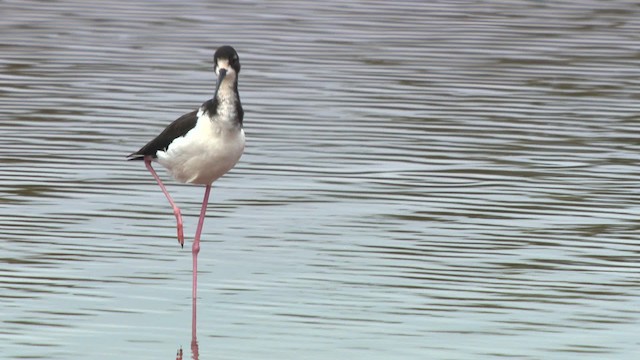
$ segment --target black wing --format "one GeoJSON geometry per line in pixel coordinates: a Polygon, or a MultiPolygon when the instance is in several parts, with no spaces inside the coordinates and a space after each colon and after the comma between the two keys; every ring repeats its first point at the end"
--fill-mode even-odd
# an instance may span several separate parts
{"type": "Polygon", "coordinates": [[[198,110],[193,111],[183,115],[174,121],[162,131],[159,135],[144,146],[139,150],[127,156],[128,160],[143,160],[145,156],[149,155],[155,157],[156,157],[156,151],[165,150],[173,140],[184,135],[192,129],[194,128],[197,122],[197,114],[198,110]]]}

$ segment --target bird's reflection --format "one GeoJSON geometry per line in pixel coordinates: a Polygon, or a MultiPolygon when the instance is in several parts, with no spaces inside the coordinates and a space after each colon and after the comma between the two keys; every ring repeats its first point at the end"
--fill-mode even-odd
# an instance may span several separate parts
{"type": "MultiPolygon", "coordinates": [[[[199,351],[197,339],[197,302],[195,296],[192,301],[192,331],[191,346],[192,360],[199,360],[199,351]]],[[[182,348],[179,348],[176,355],[176,360],[183,360],[183,352],[182,348]]]]}

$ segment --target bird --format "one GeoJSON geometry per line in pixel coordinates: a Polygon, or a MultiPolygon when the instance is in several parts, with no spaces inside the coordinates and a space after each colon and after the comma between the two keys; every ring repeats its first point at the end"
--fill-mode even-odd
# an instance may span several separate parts
{"type": "Polygon", "coordinates": [[[193,277],[192,296],[195,302],[197,291],[197,257],[200,250],[200,239],[212,184],[235,166],[243,154],[245,146],[245,135],[243,127],[244,114],[238,90],[238,80],[241,67],[239,56],[233,47],[226,45],[220,47],[215,51],[213,59],[213,69],[217,79],[213,97],[203,103],[199,108],[181,116],[167,126],[159,135],[135,152],[128,155],[127,160],[143,160],[146,167],[158,184],[172,207],[177,223],[177,234],[179,245],[184,246],[183,222],[180,208],[176,204],[153,167],[151,162],[156,162],[165,167],[175,180],[180,182],[205,186],[205,191],[196,232],[192,246],[193,264],[193,277]]]}

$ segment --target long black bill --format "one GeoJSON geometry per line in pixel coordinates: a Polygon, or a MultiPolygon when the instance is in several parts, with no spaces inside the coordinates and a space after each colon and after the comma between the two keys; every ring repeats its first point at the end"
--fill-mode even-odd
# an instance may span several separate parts
{"type": "Polygon", "coordinates": [[[221,69],[220,68],[219,73],[217,80],[216,87],[214,95],[214,100],[217,96],[217,94],[222,82],[225,77],[227,73],[227,70],[225,69],[221,69]]]}

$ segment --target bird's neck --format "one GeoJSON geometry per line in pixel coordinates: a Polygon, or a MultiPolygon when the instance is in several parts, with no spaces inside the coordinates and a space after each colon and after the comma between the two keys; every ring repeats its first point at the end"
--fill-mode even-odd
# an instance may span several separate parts
{"type": "Polygon", "coordinates": [[[226,123],[233,126],[242,126],[243,112],[237,88],[237,82],[225,81],[221,85],[214,99],[212,99],[204,104],[207,112],[212,121],[223,123],[226,123]]]}
{"type": "Polygon", "coordinates": [[[216,95],[216,101],[221,104],[226,103],[232,104],[238,101],[239,97],[237,91],[237,82],[228,81],[224,81],[220,86],[216,95]]]}

